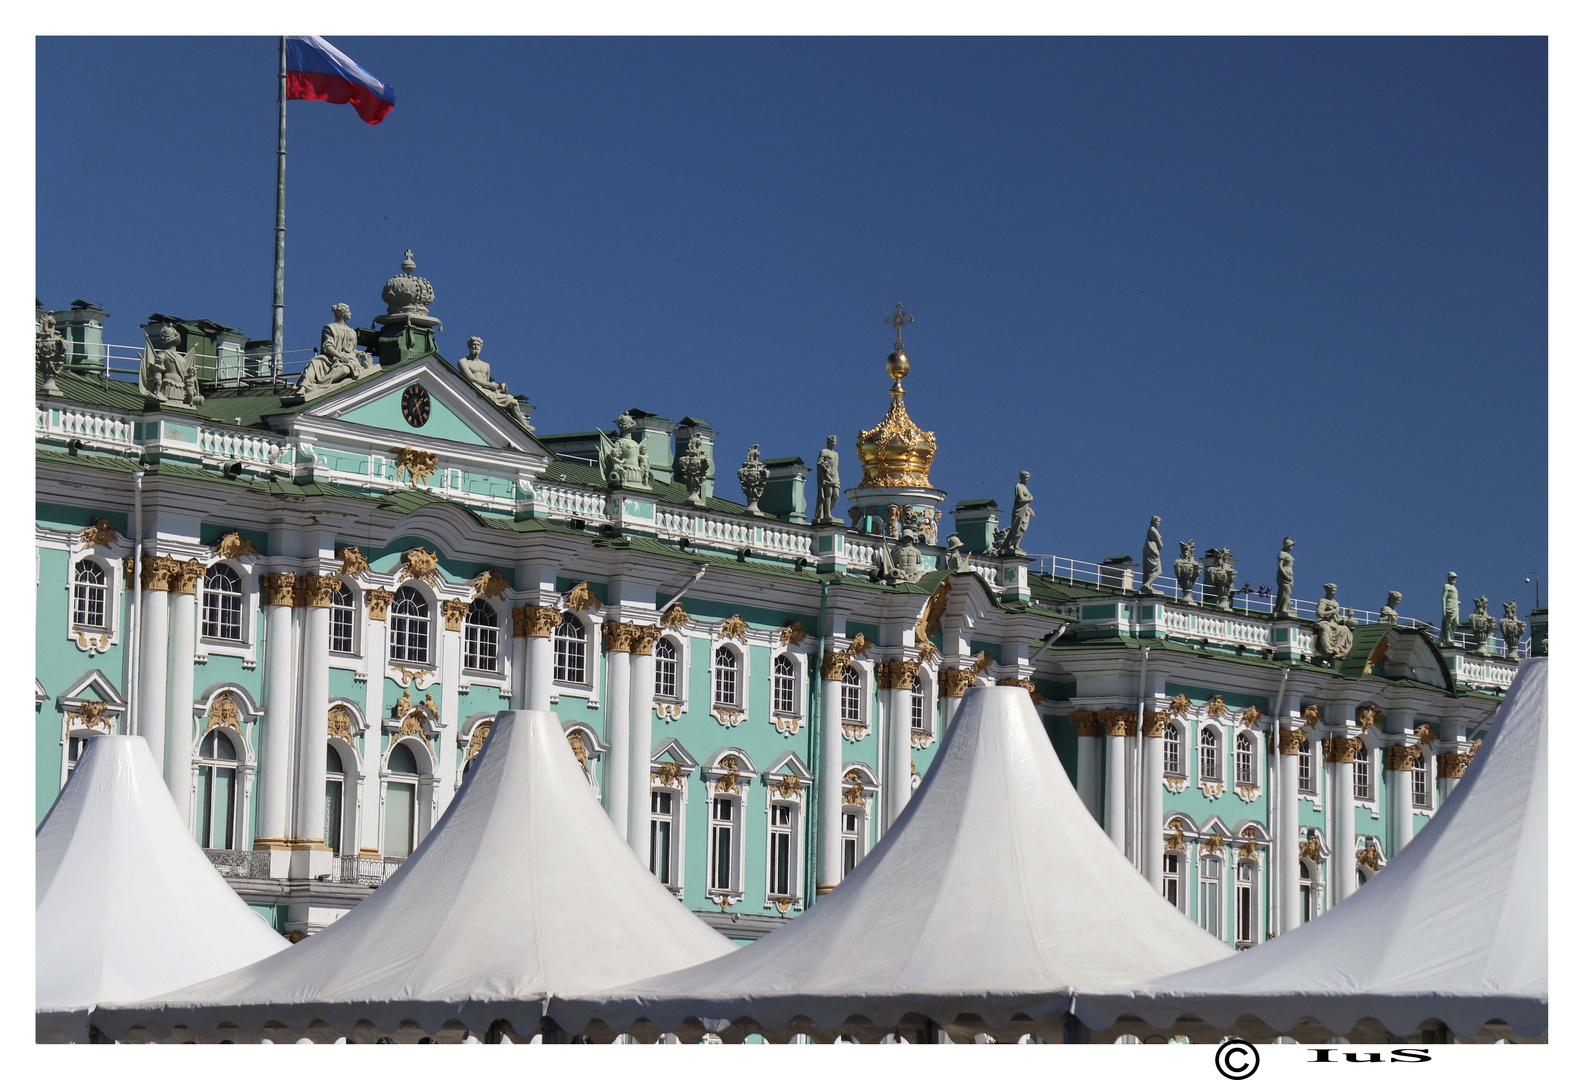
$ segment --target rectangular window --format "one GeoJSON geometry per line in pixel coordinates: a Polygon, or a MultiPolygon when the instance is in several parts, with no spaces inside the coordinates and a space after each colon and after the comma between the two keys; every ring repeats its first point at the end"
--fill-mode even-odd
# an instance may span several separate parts
{"type": "Polygon", "coordinates": [[[339,778],[327,778],[325,789],[325,808],[324,835],[326,843],[334,854],[340,855],[341,850],[341,829],[343,817],[343,781],[339,778]]]}
{"type": "Polygon", "coordinates": [[[1370,801],[1373,797],[1371,750],[1366,746],[1358,751],[1353,764],[1354,798],[1360,801],[1370,801]]]}
{"type": "Polygon", "coordinates": [[[107,589],[105,574],[98,564],[86,560],[78,564],[75,576],[73,594],[72,621],[74,626],[89,629],[106,629],[108,624],[106,603],[107,589]]]}
{"type": "Polygon", "coordinates": [[[778,657],[775,662],[773,681],[773,710],[779,713],[788,714],[794,713],[796,704],[794,667],[791,661],[784,657],[778,657]]]}
{"type": "Polygon", "coordinates": [[[716,651],[715,678],[715,702],[719,704],[734,707],[738,704],[737,682],[738,672],[737,655],[724,646],[716,651]]]}
{"type": "Polygon", "coordinates": [[[391,782],[386,785],[384,855],[392,857],[405,858],[411,854],[414,844],[414,827],[416,819],[416,787],[410,784],[391,782]]]}
{"type": "Polygon", "coordinates": [[[1236,942],[1251,944],[1255,942],[1255,887],[1253,866],[1246,862],[1239,862],[1237,870],[1237,878],[1235,904],[1236,922],[1236,942]]]}
{"type": "Polygon", "coordinates": [[[910,710],[911,729],[914,733],[927,734],[928,730],[925,721],[925,695],[920,678],[915,677],[910,698],[910,710]]]}
{"type": "Polygon", "coordinates": [[[464,624],[464,667],[472,670],[494,672],[498,670],[499,628],[469,621],[464,624]]]}
{"type": "Polygon", "coordinates": [[[1422,751],[1413,761],[1411,771],[1411,785],[1413,806],[1420,808],[1432,808],[1431,787],[1429,777],[1429,755],[1422,751]]]}
{"type": "Polygon", "coordinates": [[[1297,786],[1299,792],[1307,794],[1315,794],[1315,787],[1313,761],[1313,747],[1306,738],[1297,755],[1297,771],[1298,775],[1297,786]]]}
{"type": "Polygon", "coordinates": [[[861,724],[860,698],[860,686],[856,676],[849,672],[852,676],[851,681],[845,676],[843,680],[841,694],[841,723],[851,725],[861,724]]]}
{"type": "Polygon", "coordinates": [[[1183,776],[1182,765],[1182,740],[1181,729],[1169,722],[1163,727],[1163,771],[1166,776],[1177,777],[1183,776]]]}
{"type": "Polygon", "coordinates": [[[712,800],[710,838],[710,891],[731,892],[734,884],[733,861],[735,842],[735,799],[719,797],[712,800]]]}
{"type": "Polygon", "coordinates": [[[794,808],[790,804],[772,804],[771,813],[769,857],[769,894],[774,897],[789,897],[794,895],[793,882],[793,868],[794,808]]]}
{"type": "Polygon", "coordinates": [[[198,819],[196,832],[201,846],[214,849],[228,849],[232,847],[235,810],[235,773],[234,769],[203,766],[197,770],[197,799],[198,819]]]}
{"type": "Polygon", "coordinates": [[[678,698],[678,662],[675,648],[670,642],[663,640],[655,646],[655,692],[658,697],[673,699],[678,698]]]}
{"type": "Polygon", "coordinates": [[[351,605],[338,602],[331,606],[330,635],[330,650],[335,653],[350,654],[354,652],[354,610],[351,605]]]}
{"type": "Polygon", "coordinates": [[[650,869],[660,883],[669,886],[673,884],[672,865],[673,795],[668,792],[651,792],[650,857],[650,869]]]}
{"type": "Polygon", "coordinates": [[[1181,856],[1174,852],[1166,852],[1163,857],[1163,872],[1162,883],[1163,897],[1174,907],[1181,909],[1182,894],[1181,887],[1181,856]]]}
{"type": "Polygon", "coordinates": [[[861,813],[855,809],[846,809],[842,815],[842,874],[843,878],[854,869],[862,854],[861,813]]]}
{"type": "Polygon", "coordinates": [[[563,633],[559,629],[554,639],[555,655],[554,681],[583,685],[587,683],[585,656],[586,643],[579,626],[576,638],[569,632],[563,633]]]}
{"type": "Polygon", "coordinates": [[[1199,925],[1213,936],[1220,938],[1222,934],[1222,903],[1221,860],[1212,857],[1201,860],[1199,888],[1199,925]]]}

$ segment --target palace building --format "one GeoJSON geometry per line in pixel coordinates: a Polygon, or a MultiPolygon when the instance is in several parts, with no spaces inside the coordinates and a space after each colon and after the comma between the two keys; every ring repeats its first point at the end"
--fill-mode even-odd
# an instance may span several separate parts
{"type": "Polygon", "coordinates": [[[109,732],[144,736],[192,833],[235,890],[283,935],[314,933],[368,895],[414,850],[457,794],[500,709],[553,711],[597,799],[634,852],[688,909],[738,941],[769,933],[839,884],[903,811],[971,686],[1026,687],[1085,806],[1169,902],[1232,945],[1253,945],[1338,903],[1403,848],[1457,783],[1522,656],[1544,650],[1545,613],[1474,616],[1446,627],[1338,609],[1333,598],[1273,610],[1269,598],[1239,592],[1230,550],[1139,567],[1129,558],[1092,563],[1021,552],[1031,494],[1019,483],[1006,526],[994,501],[946,502],[929,477],[938,441],[907,414],[900,304],[895,351],[874,366],[875,428],[828,442],[823,429],[776,458],[723,445],[708,422],[626,409],[608,431],[559,434],[491,374],[476,338],[455,364],[440,356],[434,293],[408,256],[370,329],[339,305],[312,361],[289,383],[264,344],[214,322],[151,315],[137,347],[108,344],[105,313],[90,303],[38,314],[36,816],[42,820],[87,739],[109,732]]]}

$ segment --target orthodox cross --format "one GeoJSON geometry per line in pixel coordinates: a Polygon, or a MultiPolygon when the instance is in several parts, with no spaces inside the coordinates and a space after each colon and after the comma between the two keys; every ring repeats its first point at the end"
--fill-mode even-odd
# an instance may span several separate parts
{"type": "Polygon", "coordinates": [[[895,326],[896,336],[895,351],[901,352],[903,348],[903,340],[901,334],[902,327],[906,324],[914,321],[914,316],[906,313],[902,302],[898,302],[894,313],[885,317],[885,324],[895,326]]]}

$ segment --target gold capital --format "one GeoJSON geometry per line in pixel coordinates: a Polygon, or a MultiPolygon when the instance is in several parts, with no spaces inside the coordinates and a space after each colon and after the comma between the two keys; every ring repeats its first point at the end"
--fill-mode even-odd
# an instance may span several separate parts
{"type": "Polygon", "coordinates": [[[1420,747],[1416,745],[1409,746],[1388,746],[1385,751],[1385,767],[1387,771],[1401,772],[1411,770],[1422,754],[1420,747]]]}
{"type": "Polygon", "coordinates": [[[1280,754],[1288,756],[1296,755],[1303,751],[1308,741],[1306,730],[1299,729],[1280,729],[1279,741],[1280,754]]]}
{"type": "Polygon", "coordinates": [[[514,609],[514,636],[549,638],[562,621],[562,615],[553,607],[527,606],[514,609]]]}
{"type": "Polygon", "coordinates": [[[1092,737],[1097,738],[1104,734],[1104,727],[1093,711],[1074,709],[1068,716],[1069,721],[1075,726],[1079,737],[1092,737]]]}
{"type": "Polygon", "coordinates": [[[445,630],[451,631],[460,630],[462,622],[470,606],[468,601],[457,599],[448,599],[441,604],[445,630]]]}
{"type": "Polygon", "coordinates": [[[1462,777],[1472,759],[1472,754],[1464,752],[1445,752],[1438,755],[1438,773],[1440,777],[1448,779],[1456,779],[1462,777]]]}
{"type": "Polygon", "coordinates": [[[960,698],[964,696],[967,690],[975,684],[975,676],[971,670],[960,668],[942,668],[938,673],[938,682],[941,696],[945,698],[960,698]]]}
{"type": "Polygon", "coordinates": [[[365,591],[365,597],[368,607],[368,616],[373,621],[386,621],[388,608],[393,598],[393,593],[381,587],[376,587],[365,591]]]}
{"type": "Polygon", "coordinates": [[[1037,691],[1032,680],[1027,678],[1009,678],[997,680],[997,686],[1017,686],[1026,689],[1029,694],[1034,705],[1038,705],[1045,700],[1037,691]]]}
{"type": "Polygon", "coordinates": [[[340,576],[333,575],[306,575],[301,579],[305,593],[305,606],[312,607],[327,608],[331,606],[334,598],[341,588],[342,582],[340,576]]]}
{"type": "Polygon", "coordinates": [[[179,573],[180,561],[167,556],[145,556],[142,575],[142,588],[147,591],[169,591],[171,579],[179,573]]]}
{"type": "Polygon", "coordinates": [[[169,591],[178,595],[194,595],[197,581],[204,575],[205,567],[200,561],[194,559],[183,562],[175,561],[169,580],[169,591]]]}
{"type": "Polygon", "coordinates": [[[636,656],[652,656],[655,645],[663,634],[663,628],[655,625],[641,625],[633,624],[630,642],[630,652],[636,656]]]}
{"type": "Polygon", "coordinates": [[[1326,763],[1345,764],[1354,762],[1357,753],[1365,748],[1362,740],[1344,736],[1326,739],[1323,744],[1323,755],[1326,763]]]}
{"type": "Polygon", "coordinates": [[[1162,738],[1169,713],[1165,710],[1159,711],[1144,710],[1144,724],[1142,733],[1145,738],[1162,738]]]}
{"type": "Polygon", "coordinates": [[[1137,719],[1133,713],[1127,710],[1105,709],[1094,714],[1097,721],[1104,729],[1106,735],[1116,737],[1134,737],[1137,733],[1137,719]]]}
{"type": "Polygon", "coordinates": [[[913,680],[917,676],[919,666],[916,661],[904,660],[877,661],[875,668],[878,688],[884,690],[911,689],[913,680]]]}
{"type": "Polygon", "coordinates": [[[603,624],[604,649],[606,653],[631,653],[632,631],[637,628],[634,624],[617,621],[608,621],[603,624]]]}
{"type": "Polygon", "coordinates": [[[261,581],[266,606],[293,606],[297,577],[295,573],[282,572],[262,574],[261,581]]]}

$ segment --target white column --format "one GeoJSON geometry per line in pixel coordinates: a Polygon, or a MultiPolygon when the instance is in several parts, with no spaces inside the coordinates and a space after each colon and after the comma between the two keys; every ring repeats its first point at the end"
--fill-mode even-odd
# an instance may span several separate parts
{"type": "Polygon", "coordinates": [[[1411,746],[1388,746],[1383,756],[1383,763],[1389,785],[1391,826],[1391,857],[1395,857],[1406,847],[1413,837],[1414,812],[1411,787],[1412,751],[1411,746]]]}
{"type": "Polygon", "coordinates": [[[816,893],[821,896],[834,889],[841,879],[841,828],[843,741],[841,725],[841,680],[846,664],[845,659],[835,663],[834,647],[827,642],[825,664],[820,685],[820,737],[817,773],[819,818],[817,832],[818,883],[816,893]]]}
{"type": "Polygon", "coordinates": [[[456,629],[452,629],[451,619],[446,620],[440,643],[440,686],[439,719],[441,730],[438,743],[435,819],[430,828],[446,810],[457,789],[459,765],[456,739],[460,724],[459,707],[459,685],[461,678],[462,627],[466,609],[466,601],[447,601],[461,606],[453,609],[456,629]]]}
{"type": "Polygon", "coordinates": [[[554,660],[552,634],[560,619],[559,613],[548,607],[530,607],[525,609],[526,653],[526,685],[525,692],[528,710],[550,711],[553,688],[554,660]]]}
{"type": "Polygon", "coordinates": [[[654,706],[655,665],[653,648],[660,635],[659,626],[639,626],[634,628],[631,640],[629,721],[630,727],[628,814],[628,841],[641,863],[648,866],[649,824],[654,706]]]}
{"type": "Polygon", "coordinates": [[[1101,749],[1101,738],[1097,735],[1087,738],[1081,731],[1077,743],[1077,789],[1083,803],[1097,823],[1102,822],[1102,810],[1099,804],[1099,780],[1101,749]]]}
{"type": "Polygon", "coordinates": [[[1440,791],[1440,804],[1444,803],[1454,792],[1469,762],[1469,755],[1462,748],[1462,731],[1456,723],[1446,723],[1441,726],[1441,737],[1445,748],[1436,756],[1435,771],[1440,791]]]}
{"type": "Polygon", "coordinates": [[[1157,894],[1161,894],[1162,886],[1164,850],[1164,814],[1163,805],[1164,757],[1163,734],[1165,720],[1164,713],[1146,711],[1144,731],[1143,791],[1141,801],[1142,817],[1142,862],[1145,875],[1157,894]]]}
{"type": "Polygon", "coordinates": [[[911,706],[912,700],[911,681],[917,670],[916,662],[893,660],[876,664],[877,677],[886,705],[885,722],[887,738],[884,784],[886,795],[885,823],[888,829],[901,814],[911,797],[911,706]]]}
{"type": "Polygon", "coordinates": [[[304,611],[302,695],[300,708],[297,800],[294,835],[296,849],[314,852],[329,852],[324,838],[326,756],[329,700],[329,628],[331,599],[341,583],[335,575],[309,575],[307,579],[306,599],[308,604],[304,611]]]}
{"type": "Polygon", "coordinates": [[[382,809],[380,795],[380,775],[383,759],[382,737],[386,686],[385,672],[388,668],[386,607],[380,605],[377,619],[371,606],[365,626],[364,652],[368,675],[366,684],[365,713],[367,728],[362,738],[362,774],[360,778],[361,800],[359,806],[357,853],[360,857],[371,858],[380,856],[380,830],[382,809]]]}
{"type": "MultiPolygon", "coordinates": [[[[1105,806],[1104,824],[1106,832],[1120,851],[1127,855],[1126,814],[1127,790],[1127,750],[1129,719],[1124,713],[1102,721],[1106,728],[1106,777],[1104,798],[1105,806]]],[[[1106,710],[1118,714],[1119,710],[1106,710]]]]}
{"type": "Polygon", "coordinates": [[[259,824],[254,846],[259,849],[285,849],[290,832],[290,785],[295,703],[293,620],[293,596],[297,575],[290,573],[263,574],[261,588],[265,608],[264,690],[261,746],[259,824]]]}
{"type": "Polygon", "coordinates": [[[968,669],[943,667],[939,670],[937,681],[942,714],[941,719],[940,738],[944,738],[954,720],[966,691],[974,686],[974,677],[968,669]]]}
{"type": "Polygon", "coordinates": [[[1331,893],[1334,904],[1339,904],[1355,891],[1355,848],[1353,769],[1353,745],[1344,734],[1330,740],[1326,757],[1339,759],[1326,762],[1331,781],[1332,835],[1331,893]]]}
{"type": "Polygon", "coordinates": [[[529,675],[527,620],[528,608],[519,607],[512,610],[513,632],[511,644],[511,689],[510,705],[513,711],[527,710],[529,675]]]}
{"type": "Polygon", "coordinates": [[[174,560],[155,556],[144,558],[137,713],[137,734],[145,739],[155,762],[164,769],[167,723],[167,675],[169,632],[169,581],[174,569],[174,560]]]}
{"type": "Polygon", "coordinates": [[[169,605],[169,650],[167,660],[167,719],[164,765],[165,778],[178,812],[184,823],[188,824],[193,782],[192,743],[194,736],[193,725],[194,669],[196,637],[196,599],[194,587],[203,565],[194,560],[186,565],[172,578],[169,605]]]}
{"type": "Polygon", "coordinates": [[[623,839],[627,837],[628,823],[629,763],[631,746],[630,717],[631,657],[628,648],[628,624],[612,620],[604,624],[604,642],[607,674],[605,687],[606,725],[605,737],[608,744],[603,777],[603,801],[607,814],[623,839]]]}
{"type": "Polygon", "coordinates": [[[1311,752],[1301,729],[1281,729],[1277,717],[1279,747],[1280,795],[1279,815],[1274,839],[1280,914],[1280,933],[1295,929],[1301,924],[1298,813],[1298,754],[1311,752]]]}

